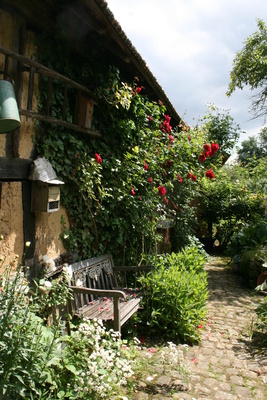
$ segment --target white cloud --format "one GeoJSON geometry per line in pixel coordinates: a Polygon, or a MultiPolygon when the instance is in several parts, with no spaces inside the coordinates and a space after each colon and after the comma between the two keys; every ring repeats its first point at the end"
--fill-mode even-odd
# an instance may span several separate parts
{"type": "Polygon", "coordinates": [[[233,58],[237,51],[241,50],[244,40],[257,29],[257,18],[264,18],[266,14],[266,0],[194,0],[130,0],[109,0],[108,4],[115,17],[160,84],[178,112],[182,116],[186,113],[185,118],[189,124],[193,124],[195,119],[204,115],[207,103],[213,103],[220,108],[230,110],[230,114],[240,126],[242,130],[249,132],[259,132],[262,126],[262,121],[256,120],[251,121],[251,116],[248,111],[250,104],[249,91],[237,91],[229,99],[225,95],[229,82],[233,58]]]}

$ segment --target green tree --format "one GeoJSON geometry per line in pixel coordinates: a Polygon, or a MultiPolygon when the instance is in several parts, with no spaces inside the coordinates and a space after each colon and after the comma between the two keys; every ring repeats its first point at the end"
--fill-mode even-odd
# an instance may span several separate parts
{"type": "Polygon", "coordinates": [[[265,157],[267,154],[267,127],[264,127],[259,134],[259,141],[262,152],[262,157],[265,157]]]}
{"type": "Polygon", "coordinates": [[[227,95],[229,96],[238,88],[242,90],[245,86],[249,86],[252,91],[258,89],[259,91],[252,99],[251,111],[252,111],[255,117],[262,117],[266,118],[266,112],[267,90],[266,82],[267,72],[267,27],[263,20],[257,19],[257,25],[258,29],[244,41],[244,46],[241,51],[237,52],[233,62],[233,67],[230,73],[230,82],[228,88],[227,95]]]}
{"type": "Polygon", "coordinates": [[[264,217],[265,205],[264,194],[260,186],[256,184],[257,180],[261,177],[261,183],[267,185],[262,174],[264,166],[251,171],[251,169],[242,167],[241,165],[226,165],[217,172],[215,179],[211,180],[202,179],[199,201],[199,218],[200,230],[205,233],[205,236],[213,240],[218,239],[222,248],[225,248],[234,232],[235,234],[246,223],[253,223],[259,221],[264,217]]]}
{"type": "Polygon", "coordinates": [[[257,139],[253,136],[254,137],[249,137],[248,139],[243,141],[241,144],[241,148],[238,148],[237,152],[238,156],[238,161],[243,165],[256,162],[256,159],[260,157],[261,155],[261,149],[258,145],[257,139]]]}
{"type": "Polygon", "coordinates": [[[241,143],[241,148],[238,148],[237,152],[238,156],[238,160],[242,165],[246,165],[250,164],[252,167],[256,166],[261,158],[266,157],[267,153],[267,128],[263,128],[257,137],[254,136],[249,138],[241,143]]]}
{"type": "Polygon", "coordinates": [[[235,123],[234,119],[230,115],[228,110],[222,110],[211,103],[207,108],[207,110],[204,116],[198,123],[194,128],[199,136],[203,135],[207,142],[215,142],[219,144],[220,151],[215,158],[218,163],[218,155],[221,159],[222,163],[225,163],[230,156],[232,150],[236,144],[240,136],[241,131],[239,125],[235,123]]]}

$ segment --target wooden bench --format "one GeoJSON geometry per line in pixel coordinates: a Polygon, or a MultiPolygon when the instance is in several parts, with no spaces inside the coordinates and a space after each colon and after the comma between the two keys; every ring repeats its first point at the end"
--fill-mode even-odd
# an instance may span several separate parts
{"type": "Polygon", "coordinates": [[[71,303],[72,314],[75,316],[84,316],[90,319],[100,319],[107,322],[113,322],[113,328],[117,331],[121,332],[121,326],[138,310],[141,299],[141,291],[134,291],[128,288],[121,289],[118,285],[117,278],[117,273],[121,272],[123,275],[125,286],[127,286],[126,273],[130,271],[151,270],[154,266],[126,267],[114,267],[111,254],[89,259],[69,265],[72,273],[72,279],[70,284],[74,297],[71,303]]]}

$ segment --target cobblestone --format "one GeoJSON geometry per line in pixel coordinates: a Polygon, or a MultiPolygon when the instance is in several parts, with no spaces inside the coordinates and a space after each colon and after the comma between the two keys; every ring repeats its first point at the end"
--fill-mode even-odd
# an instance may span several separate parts
{"type": "Polygon", "coordinates": [[[257,305],[262,299],[243,287],[239,281],[239,277],[232,272],[223,258],[211,258],[205,268],[208,274],[209,288],[208,315],[207,324],[203,327],[202,340],[199,346],[192,346],[185,354],[185,360],[191,371],[190,377],[179,377],[175,371],[167,376],[163,374],[158,376],[155,382],[159,387],[162,383],[165,387],[165,391],[151,394],[144,393],[137,392],[132,396],[132,400],[165,400],[169,399],[188,400],[262,400],[267,399],[267,355],[253,346],[250,339],[251,325],[257,305]],[[171,387],[168,392],[168,385],[171,387]],[[180,387],[180,391],[175,389],[180,387]]]}

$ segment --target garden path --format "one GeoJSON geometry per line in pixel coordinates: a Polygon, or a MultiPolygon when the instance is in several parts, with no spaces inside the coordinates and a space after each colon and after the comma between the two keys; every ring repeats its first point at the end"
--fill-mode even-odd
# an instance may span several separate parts
{"type": "MultiPolygon", "coordinates": [[[[209,290],[208,317],[206,325],[201,328],[202,340],[200,344],[189,348],[184,354],[183,362],[189,366],[190,376],[182,376],[177,371],[171,370],[167,373],[157,363],[148,384],[147,376],[144,376],[138,387],[138,391],[133,395],[132,400],[163,400],[168,399],[191,400],[262,400],[267,399],[267,349],[261,347],[251,339],[251,335],[255,310],[262,297],[250,290],[244,289],[237,274],[234,274],[227,264],[227,260],[217,257],[211,257],[205,268],[208,273],[209,290]]],[[[153,359],[154,355],[147,350],[142,350],[144,354],[153,359]]]]}

